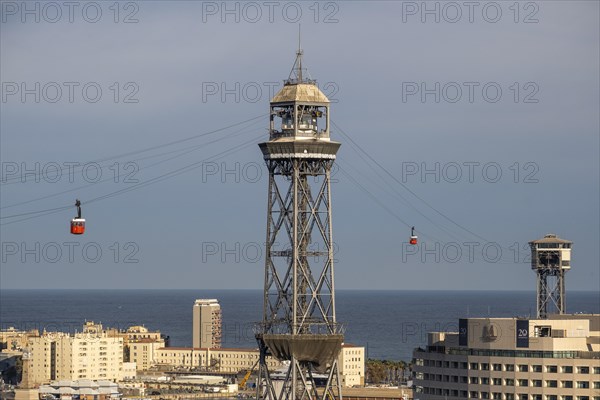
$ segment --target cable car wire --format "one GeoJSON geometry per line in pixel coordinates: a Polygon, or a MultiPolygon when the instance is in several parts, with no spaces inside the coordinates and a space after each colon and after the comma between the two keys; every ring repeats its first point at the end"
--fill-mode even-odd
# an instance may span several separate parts
{"type": "MultiPolygon", "coordinates": [[[[347,139],[354,148],[362,153],[373,163],[382,170],[394,181],[431,209],[444,218],[456,226],[487,243],[492,243],[492,242],[461,225],[435,208],[400,181],[360,146],[347,134],[335,122],[331,121],[332,125],[347,139]]],[[[402,220],[399,216],[390,210],[389,207],[383,205],[381,201],[377,197],[373,195],[365,188],[361,185],[368,195],[378,204],[408,227],[412,227],[407,222],[402,220]]],[[[435,222],[419,211],[405,198],[398,193],[407,204],[425,218],[447,234],[453,235],[446,231],[440,224],[435,222]]],[[[361,157],[370,169],[383,180],[377,170],[364,159],[364,157],[361,157]]],[[[497,263],[504,264],[514,264],[514,261],[510,262],[501,261],[503,256],[500,259],[497,263]]],[[[511,250],[504,247],[498,244],[500,249],[511,250]]],[[[353,178],[349,179],[353,181],[357,183],[353,178]]],[[[431,235],[427,236],[424,237],[431,237],[431,235]]]]}
{"type": "MultiPolygon", "coordinates": [[[[256,143],[263,135],[262,133],[259,137],[254,137],[249,140],[231,148],[225,150],[205,159],[174,170],[140,183],[103,195],[97,197],[81,203],[83,204],[89,204],[116,196],[151,185],[181,174],[201,167],[203,163],[226,156],[233,154],[256,143]]],[[[29,215],[28,217],[2,223],[0,226],[8,225],[27,220],[41,217],[57,213],[72,208],[72,206],[64,206],[51,209],[37,211],[12,215],[3,217],[4,218],[14,218],[29,215]],[[32,214],[39,214],[37,215],[31,215],[32,214]]]]}
{"type": "MultiPolygon", "coordinates": [[[[184,138],[161,144],[156,145],[139,150],[131,151],[90,161],[86,164],[96,163],[100,163],[146,152],[166,147],[207,136],[251,122],[267,116],[269,114],[262,114],[246,120],[220,128],[194,135],[184,138]]],[[[0,186],[18,183],[23,177],[14,177],[12,178],[7,178],[6,180],[0,181],[0,186]]],[[[39,179],[40,175],[38,174],[29,174],[26,176],[32,176],[32,178],[39,179]]],[[[57,170],[62,172],[71,168],[69,167],[64,167],[57,170]]],[[[30,179],[26,179],[24,183],[28,182],[30,179]]],[[[74,172],[78,168],[73,168],[74,172]]],[[[81,168],[83,168],[82,164],[81,168]]]]}
{"type": "MultiPolygon", "coordinates": [[[[228,139],[237,137],[252,131],[246,129],[261,121],[255,121],[253,124],[233,132],[228,136],[224,136],[205,143],[186,148],[179,149],[148,156],[133,160],[137,162],[141,160],[155,158],[164,155],[175,153],[180,153],[178,155],[164,159],[143,167],[139,168],[139,170],[143,170],[183,156],[199,149],[201,149],[208,145],[228,139]]],[[[104,179],[97,182],[91,182],[85,185],[59,192],[22,202],[0,207],[0,210],[10,208],[27,204],[41,200],[84,189],[87,189],[98,184],[114,180],[114,176],[104,179]]]]}
{"type": "Polygon", "coordinates": [[[435,212],[453,224],[474,236],[480,239],[487,241],[485,238],[473,232],[467,228],[460,224],[455,221],[434,207],[418,195],[407,186],[399,180],[376,160],[361,147],[348,135],[334,122],[332,120],[332,125],[336,127],[344,137],[346,137],[352,143],[363,153],[376,165],[382,170],[393,180],[416,198],[435,212]]]}

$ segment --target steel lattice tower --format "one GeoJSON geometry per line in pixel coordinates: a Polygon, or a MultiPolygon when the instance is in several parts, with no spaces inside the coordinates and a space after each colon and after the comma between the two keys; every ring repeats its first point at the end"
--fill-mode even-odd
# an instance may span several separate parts
{"type": "Polygon", "coordinates": [[[531,250],[531,268],[536,271],[537,277],[537,318],[547,318],[549,311],[549,306],[555,309],[558,314],[562,314],[566,312],[565,285],[565,274],[570,268],[571,252],[572,242],[567,240],[562,239],[553,234],[547,234],[541,239],[529,242],[531,250]]]}
{"type": "Polygon", "coordinates": [[[336,321],[335,304],[331,193],[331,171],[340,143],[330,140],[330,101],[318,88],[315,81],[305,78],[302,63],[303,51],[299,49],[290,76],[270,102],[270,140],[260,145],[269,173],[263,320],[257,327],[256,336],[260,351],[257,399],[280,400],[331,399],[343,397],[337,361],[343,340],[343,328],[336,321]],[[268,355],[284,362],[286,369],[283,373],[269,370],[266,361],[268,355]],[[318,384],[320,375],[323,381],[318,384]]]}

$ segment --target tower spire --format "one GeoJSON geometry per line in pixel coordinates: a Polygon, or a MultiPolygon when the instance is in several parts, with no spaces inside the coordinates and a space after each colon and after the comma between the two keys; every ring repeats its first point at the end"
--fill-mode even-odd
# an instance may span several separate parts
{"type": "Polygon", "coordinates": [[[298,64],[298,77],[300,83],[303,79],[302,74],[302,58],[301,37],[301,24],[299,24],[298,46],[297,56],[298,64]]]}
{"type": "Polygon", "coordinates": [[[311,79],[304,80],[304,69],[302,63],[303,51],[301,47],[301,27],[299,24],[298,41],[298,49],[296,53],[296,58],[293,66],[286,83],[290,84],[301,83],[309,83],[311,79]]]}

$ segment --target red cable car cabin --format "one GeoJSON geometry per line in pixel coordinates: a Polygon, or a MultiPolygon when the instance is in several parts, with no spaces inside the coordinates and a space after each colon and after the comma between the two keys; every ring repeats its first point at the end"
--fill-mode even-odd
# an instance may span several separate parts
{"type": "Polygon", "coordinates": [[[411,232],[411,234],[409,242],[412,245],[416,245],[418,243],[418,239],[417,235],[415,235],[414,231],[414,227],[412,227],[411,232]]]}
{"type": "Polygon", "coordinates": [[[80,234],[84,234],[85,230],[85,219],[81,218],[73,218],[71,221],[71,234],[80,235],[80,234]]]}
{"type": "Polygon", "coordinates": [[[80,234],[84,234],[85,230],[85,221],[86,220],[81,217],[81,204],[79,200],[77,198],[75,205],[77,208],[77,217],[76,217],[71,220],[70,229],[71,234],[80,235],[80,234]]]}

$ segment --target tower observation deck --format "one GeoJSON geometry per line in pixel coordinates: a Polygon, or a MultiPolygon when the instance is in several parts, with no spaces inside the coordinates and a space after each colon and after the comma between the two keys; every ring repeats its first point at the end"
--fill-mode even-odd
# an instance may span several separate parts
{"type": "Polygon", "coordinates": [[[341,385],[337,361],[343,340],[343,327],[336,321],[334,275],[331,186],[331,171],[340,143],[330,140],[330,101],[318,88],[315,81],[308,79],[302,65],[302,50],[298,50],[293,68],[283,87],[270,102],[269,140],[259,145],[269,172],[263,314],[263,319],[257,326],[255,331],[260,351],[259,380],[257,387],[257,399],[289,400],[341,398],[341,385]],[[265,359],[268,354],[283,362],[287,369],[284,373],[269,371],[265,359]]]}

